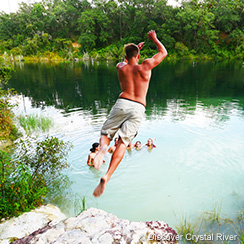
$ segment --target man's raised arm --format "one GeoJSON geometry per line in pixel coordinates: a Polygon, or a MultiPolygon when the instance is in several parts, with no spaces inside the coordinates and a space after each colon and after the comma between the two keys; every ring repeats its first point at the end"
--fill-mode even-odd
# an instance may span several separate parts
{"type": "Polygon", "coordinates": [[[157,38],[156,32],[153,30],[149,32],[148,33],[148,38],[153,41],[156,46],[158,50],[158,53],[156,54],[151,58],[147,59],[144,61],[143,61],[142,65],[145,65],[148,69],[152,69],[160,63],[161,63],[164,58],[168,55],[166,48],[164,46],[157,38]]]}

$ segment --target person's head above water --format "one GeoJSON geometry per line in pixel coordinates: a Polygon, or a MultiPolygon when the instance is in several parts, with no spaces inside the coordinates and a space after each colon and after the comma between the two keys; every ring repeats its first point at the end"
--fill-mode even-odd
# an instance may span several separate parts
{"type": "Polygon", "coordinates": [[[137,148],[141,147],[141,142],[139,141],[138,140],[135,144],[136,149],[137,148]]]}
{"type": "Polygon", "coordinates": [[[92,152],[95,152],[96,150],[97,148],[98,150],[99,144],[100,143],[95,142],[97,143],[93,143],[92,146],[93,147],[89,150],[92,152]]]}
{"type": "Polygon", "coordinates": [[[150,137],[147,142],[147,145],[150,146],[153,144],[153,141],[150,137]]]}
{"type": "Polygon", "coordinates": [[[146,145],[148,148],[155,148],[156,146],[153,142],[155,139],[156,141],[156,137],[154,140],[150,138],[149,138],[146,145]]]}
{"type": "Polygon", "coordinates": [[[140,49],[139,49],[138,45],[137,45],[133,43],[130,43],[126,45],[125,44],[124,51],[125,49],[126,59],[130,59],[134,57],[137,58],[138,58],[139,53],[140,49]]]}

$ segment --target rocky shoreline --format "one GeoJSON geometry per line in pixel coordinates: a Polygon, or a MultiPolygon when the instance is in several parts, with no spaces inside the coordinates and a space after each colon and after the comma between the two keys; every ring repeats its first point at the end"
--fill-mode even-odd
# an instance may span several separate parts
{"type": "Polygon", "coordinates": [[[177,243],[177,233],[163,221],[135,222],[124,219],[120,219],[114,215],[99,209],[94,208],[90,208],[75,217],[66,218],[57,207],[50,205],[43,206],[28,213],[25,213],[17,218],[10,219],[1,224],[0,225],[0,243],[3,244],[11,243],[16,244],[22,244],[26,243],[33,244],[57,244],[61,243],[76,244],[80,243],[85,244],[96,244],[149,243],[177,243]]]}

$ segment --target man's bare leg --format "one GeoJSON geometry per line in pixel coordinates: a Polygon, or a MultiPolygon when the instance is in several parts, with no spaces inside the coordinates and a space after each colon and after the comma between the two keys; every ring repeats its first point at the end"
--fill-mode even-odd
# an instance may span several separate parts
{"type": "Polygon", "coordinates": [[[121,139],[120,138],[117,146],[112,156],[110,164],[107,172],[101,179],[99,184],[94,191],[93,194],[96,197],[98,197],[102,195],[105,189],[107,182],[110,180],[111,176],[118,166],[122,159],[125,153],[127,146],[123,143],[121,139]]]}
{"type": "Polygon", "coordinates": [[[98,171],[99,170],[103,162],[104,157],[106,153],[108,145],[110,144],[110,140],[107,136],[103,135],[102,135],[100,139],[100,147],[98,152],[94,158],[93,165],[94,163],[94,169],[95,167],[98,171]]]}

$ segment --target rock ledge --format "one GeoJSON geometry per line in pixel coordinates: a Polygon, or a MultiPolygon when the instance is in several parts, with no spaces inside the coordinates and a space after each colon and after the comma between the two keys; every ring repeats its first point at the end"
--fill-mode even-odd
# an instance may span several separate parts
{"type": "Polygon", "coordinates": [[[76,217],[67,218],[56,224],[50,223],[44,227],[25,237],[12,243],[15,244],[20,244],[24,243],[37,244],[59,244],[61,243],[76,244],[80,243],[85,244],[112,244],[155,243],[177,243],[177,233],[164,222],[162,221],[138,222],[134,222],[124,219],[120,219],[113,215],[99,209],[94,208],[90,208],[76,217]]]}

